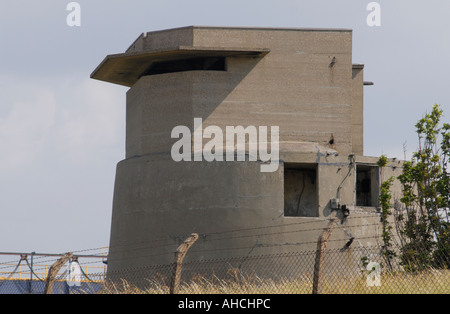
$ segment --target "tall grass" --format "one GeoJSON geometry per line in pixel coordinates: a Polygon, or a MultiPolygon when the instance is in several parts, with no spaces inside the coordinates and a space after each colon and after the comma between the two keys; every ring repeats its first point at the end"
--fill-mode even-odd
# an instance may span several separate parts
{"type": "MultiPolygon", "coordinates": [[[[329,294],[450,294],[450,270],[431,270],[413,274],[402,272],[381,274],[381,286],[368,287],[365,274],[349,277],[324,277],[322,281],[322,293],[329,294]]],[[[180,287],[179,294],[308,294],[312,293],[312,276],[306,276],[297,279],[281,280],[264,279],[257,277],[248,277],[237,275],[230,279],[221,279],[214,276],[210,278],[204,277],[197,277],[188,282],[184,282],[180,287]]],[[[161,282],[148,281],[148,288],[137,287],[123,280],[115,283],[109,283],[98,293],[115,294],[169,294],[169,286],[161,282]]]]}

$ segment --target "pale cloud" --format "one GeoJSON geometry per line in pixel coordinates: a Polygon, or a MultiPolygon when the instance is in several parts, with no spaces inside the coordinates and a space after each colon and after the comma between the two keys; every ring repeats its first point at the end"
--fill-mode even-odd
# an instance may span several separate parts
{"type": "Polygon", "coordinates": [[[11,170],[31,163],[38,155],[42,153],[46,144],[49,133],[55,124],[56,106],[55,96],[53,92],[48,90],[44,90],[36,93],[34,99],[29,101],[19,101],[13,104],[10,110],[5,117],[0,117],[0,144],[2,148],[0,156],[0,172],[7,169],[11,170]]]}
{"type": "Polygon", "coordinates": [[[0,143],[2,147],[0,157],[0,189],[2,193],[0,208],[5,225],[0,232],[0,238],[4,238],[14,233],[19,224],[27,233],[15,238],[15,240],[4,244],[7,251],[37,250],[42,251],[63,251],[73,247],[86,248],[91,246],[107,245],[109,232],[109,220],[116,163],[124,158],[125,116],[125,88],[92,80],[84,73],[72,73],[67,76],[55,76],[38,79],[31,77],[22,78],[11,76],[0,75],[0,85],[2,89],[0,96],[0,143]],[[54,237],[54,234],[64,234],[68,228],[74,230],[83,229],[83,236],[74,231],[62,237],[54,237]]]}
{"type": "Polygon", "coordinates": [[[125,103],[125,99],[123,90],[115,86],[87,79],[83,79],[68,90],[61,96],[66,100],[59,113],[59,119],[57,129],[55,135],[55,140],[57,144],[57,150],[65,156],[75,162],[85,162],[91,159],[99,158],[104,152],[107,147],[111,148],[118,143],[122,143],[124,139],[125,103]]]}
{"type": "Polygon", "coordinates": [[[45,80],[39,84],[32,81],[21,81],[11,78],[10,83],[6,84],[4,80],[0,80],[5,93],[0,114],[0,144],[2,148],[0,156],[0,172],[17,170],[32,166],[39,167],[40,158],[50,157],[63,159],[68,163],[86,163],[100,159],[105,155],[113,151],[118,153],[124,146],[125,100],[125,93],[122,88],[75,75],[71,78],[53,78],[54,84],[47,84],[45,80]]]}

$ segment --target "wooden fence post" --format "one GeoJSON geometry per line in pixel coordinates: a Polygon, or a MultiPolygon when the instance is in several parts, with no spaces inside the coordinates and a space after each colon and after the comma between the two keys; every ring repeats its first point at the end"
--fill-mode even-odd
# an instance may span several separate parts
{"type": "Polygon", "coordinates": [[[199,234],[193,233],[178,247],[175,253],[175,257],[173,273],[170,288],[170,294],[176,294],[178,293],[181,275],[182,263],[185,256],[190,247],[198,240],[199,234]]]}
{"type": "Polygon", "coordinates": [[[56,276],[61,268],[73,255],[73,253],[69,252],[55,262],[50,268],[47,277],[44,292],[44,294],[51,294],[53,293],[53,289],[54,283],[56,276]]]}
{"type": "Polygon", "coordinates": [[[334,225],[337,220],[333,218],[329,223],[327,227],[322,233],[319,237],[317,244],[316,256],[315,261],[314,269],[313,284],[313,294],[321,294],[322,290],[322,276],[324,259],[325,251],[328,241],[331,236],[334,225]]]}

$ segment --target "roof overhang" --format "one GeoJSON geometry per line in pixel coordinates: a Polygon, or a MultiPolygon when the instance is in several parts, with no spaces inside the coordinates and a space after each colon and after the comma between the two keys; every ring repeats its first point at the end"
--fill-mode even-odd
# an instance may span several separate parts
{"type": "Polygon", "coordinates": [[[271,49],[263,48],[226,48],[178,46],[176,48],[153,51],[137,52],[133,52],[118,54],[108,55],[92,73],[90,78],[130,87],[135,84],[151,65],[156,62],[185,59],[204,57],[227,57],[231,56],[252,57],[262,57],[269,53],[271,49]]]}

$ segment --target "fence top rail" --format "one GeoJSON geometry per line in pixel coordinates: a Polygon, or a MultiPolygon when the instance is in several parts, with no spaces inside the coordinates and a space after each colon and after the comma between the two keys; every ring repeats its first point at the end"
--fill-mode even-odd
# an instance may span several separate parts
{"type": "MultiPolygon", "coordinates": [[[[22,252],[0,252],[0,255],[8,255],[25,256],[29,256],[27,255],[34,256],[53,257],[61,257],[65,255],[65,254],[42,253],[28,252],[24,253],[22,252]]],[[[75,257],[82,258],[101,258],[103,259],[108,257],[108,255],[91,255],[77,254],[72,255],[75,257]]]]}

